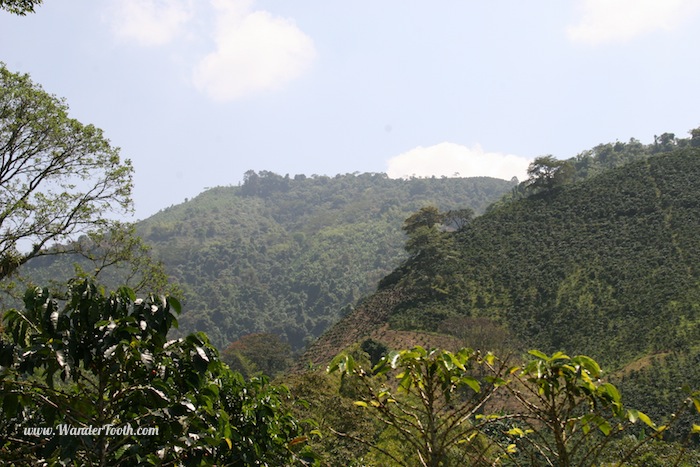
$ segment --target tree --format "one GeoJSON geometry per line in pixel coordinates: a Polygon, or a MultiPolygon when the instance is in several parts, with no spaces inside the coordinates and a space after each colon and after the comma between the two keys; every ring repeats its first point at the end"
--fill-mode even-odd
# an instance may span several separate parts
{"type": "Polygon", "coordinates": [[[39,5],[43,3],[43,0],[0,0],[0,9],[4,10],[17,15],[23,16],[29,13],[35,13],[34,8],[39,5]]]}
{"type": "Polygon", "coordinates": [[[699,127],[689,131],[689,132],[691,136],[690,145],[693,147],[700,147],[700,127],[699,127]]]}
{"type": "Polygon", "coordinates": [[[442,223],[444,215],[434,206],[427,206],[420,209],[420,210],[413,214],[404,221],[402,228],[409,236],[422,227],[430,229],[437,224],[442,223]]]}
{"type": "Polygon", "coordinates": [[[82,465],[169,465],[183,463],[190,465],[280,465],[294,462],[297,451],[305,445],[298,423],[280,406],[287,390],[269,386],[264,378],[246,382],[219,360],[218,354],[204,334],[193,334],[181,339],[167,340],[167,333],[175,324],[181,306],[174,298],[153,296],[138,300],[132,290],[124,288],[110,294],[88,279],[73,281],[66,300],[59,300],[46,289],[32,288],[27,291],[24,310],[11,310],[4,316],[11,342],[3,342],[0,348],[0,393],[3,402],[0,418],[0,461],[15,462],[82,465]],[[43,435],[24,430],[32,427],[43,427],[43,435]]]}
{"type": "MultiPolygon", "coordinates": [[[[68,108],[64,101],[47,93],[27,75],[12,73],[0,62],[0,280],[8,277],[31,258],[52,253],[51,244],[69,241],[79,234],[102,229],[110,230],[109,215],[131,212],[132,167],[129,160],[121,160],[118,148],[112,148],[100,129],[68,117],[68,108]]],[[[26,8],[33,2],[5,2],[4,8],[26,8]]]]}
{"type": "Polygon", "coordinates": [[[469,208],[463,208],[459,209],[450,210],[444,214],[442,222],[447,226],[451,227],[458,231],[462,231],[467,227],[474,217],[474,211],[469,208]]]}
{"type": "MultiPolygon", "coordinates": [[[[507,385],[507,390],[522,405],[511,429],[506,433],[513,438],[514,458],[529,465],[585,466],[598,464],[600,456],[611,442],[619,439],[623,433],[629,433],[628,427],[639,420],[651,428],[652,436],[666,428],[658,427],[643,412],[624,407],[618,389],[611,383],[601,381],[602,370],[596,361],[584,355],[570,357],[559,351],[550,356],[536,350],[528,352],[533,358],[522,367],[515,367],[508,372],[515,377],[514,384],[507,385]]],[[[640,445],[649,441],[652,437],[643,437],[621,456],[627,460],[640,445]]]]}
{"type": "Polygon", "coordinates": [[[654,142],[652,151],[653,153],[666,152],[670,152],[679,145],[674,133],[670,133],[666,132],[659,136],[655,135],[654,138],[654,142]]]}
{"type": "Polygon", "coordinates": [[[340,355],[329,365],[328,372],[338,372],[359,379],[363,398],[355,404],[370,411],[374,416],[395,431],[408,450],[406,458],[400,458],[377,446],[372,445],[398,465],[421,465],[427,467],[455,465],[464,465],[467,458],[473,466],[485,461],[491,455],[489,443],[484,443],[479,431],[491,420],[477,418],[499,387],[507,383],[501,376],[504,367],[490,366],[494,361],[490,354],[483,355],[465,347],[456,353],[438,349],[428,350],[416,345],[413,349],[393,352],[380,360],[370,373],[362,369],[350,355],[340,355]],[[395,391],[390,383],[377,385],[373,378],[392,374],[399,380],[395,391]]]}
{"type": "Polygon", "coordinates": [[[536,158],[530,165],[527,172],[529,177],[527,184],[528,188],[535,191],[547,191],[565,184],[569,182],[574,174],[574,168],[571,161],[563,160],[559,160],[550,155],[536,158]]]}
{"type": "Polygon", "coordinates": [[[107,231],[103,229],[91,232],[68,245],[61,245],[60,249],[75,253],[87,261],[86,271],[78,264],[74,264],[79,275],[96,277],[100,274],[103,282],[108,281],[113,284],[123,284],[136,292],[145,291],[176,296],[181,296],[182,292],[178,286],[171,283],[169,278],[161,261],[155,259],[152,254],[151,249],[137,233],[135,225],[131,223],[113,222],[107,231]]]}
{"type": "MultiPolygon", "coordinates": [[[[328,369],[359,381],[360,399],[355,403],[396,433],[404,449],[397,454],[377,445],[371,446],[400,465],[442,466],[467,465],[577,466],[602,465],[603,459],[611,455],[605,450],[614,445],[617,459],[609,465],[626,465],[648,443],[661,437],[668,429],[668,425],[658,426],[643,412],[624,406],[617,386],[601,380],[602,371],[596,361],[584,355],[570,357],[560,352],[549,356],[536,350],[529,351],[531,359],[521,366],[514,366],[490,353],[484,354],[465,348],[455,353],[435,349],[428,351],[420,347],[394,352],[383,358],[370,372],[366,371],[349,355],[341,355],[332,361],[328,369]],[[630,428],[639,421],[649,433],[630,428]],[[381,379],[394,374],[398,384],[381,379]],[[634,441],[624,442],[632,434],[634,441]]],[[[682,404],[693,412],[700,411],[700,393],[688,390],[689,396],[682,404]]],[[[683,457],[684,448],[676,449],[677,466],[683,457]]],[[[691,433],[700,433],[700,425],[693,425],[691,433]]]]}
{"type": "Polygon", "coordinates": [[[234,369],[241,372],[245,376],[251,376],[259,372],[269,377],[273,377],[286,370],[291,362],[291,348],[289,344],[281,340],[276,334],[268,333],[257,333],[247,335],[228,345],[222,352],[222,360],[234,369]]]}
{"type": "Polygon", "coordinates": [[[408,237],[405,248],[410,255],[415,258],[422,256],[434,256],[430,254],[440,242],[440,232],[437,227],[442,223],[444,216],[435,206],[428,206],[422,208],[418,211],[407,218],[404,222],[402,228],[408,237]]]}

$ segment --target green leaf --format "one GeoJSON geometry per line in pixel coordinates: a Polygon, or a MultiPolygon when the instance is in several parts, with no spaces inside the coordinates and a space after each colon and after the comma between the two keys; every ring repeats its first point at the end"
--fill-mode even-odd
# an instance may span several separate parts
{"type": "Polygon", "coordinates": [[[573,358],[572,361],[579,364],[590,373],[595,378],[599,378],[602,372],[602,371],[598,363],[593,359],[587,356],[583,355],[579,355],[573,358]]]}
{"type": "Polygon", "coordinates": [[[482,390],[481,389],[479,382],[475,378],[467,376],[463,376],[465,377],[460,378],[460,383],[465,384],[471,388],[474,392],[478,393],[482,390]]]}
{"type": "Polygon", "coordinates": [[[611,428],[610,423],[603,419],[598,423],[598,427],[602,433],[606,436],[609,436],[611,432],[611,428]]]}
{"type": "Polygon", "coordinates": [[[204,361],[208,362],[210,361],[208,356],[203,348],[199,346],[196,346],[195,348],[197,353],[204,361]]]}
{"type": "Polygon", "coordinates": [[[463,371],[465,371],[465,367],[463,363],[458,359],[458,357],[451,353],[446,353],[449,357],[451,362],[458,368],[463,371]]]}
{"type": "Polygon", "coordinates": [[[628,409],[628,418],[632,423],[636,423],[637,420],[640,420],[650,427],[656,429],[656,425],[654,423],[647,415],[642,412],[635,409],[628,409]]]}
{"type": "Polygon", "coordinates": [[[528,353],[529,354],[537,358],[543,360],[548,361],[551,359],[547,355],[540,351],[536,350],[532,349],[534,350],[529,350],[528,353]]]}
{"type": "Polygon", "coordinates": [[[182,308],[180,303],[175,297],[171,296],[167,297],[167,301],[170,306],[177,314],[181,314],[181,312],[182,308]]]}
{"type": "Polygon", "coordinates": [[[620,402],[621,398],[620,394],[617,388],[613,384],[609,383],[604,383],[599,386],[598,391],[602,394],[607,395],[612,401],[616,402],[620,402]]]}

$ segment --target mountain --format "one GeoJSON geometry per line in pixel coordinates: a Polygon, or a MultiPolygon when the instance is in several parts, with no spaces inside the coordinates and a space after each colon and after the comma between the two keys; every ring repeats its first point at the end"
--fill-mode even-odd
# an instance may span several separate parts
{"type": "Polygon", "coordinates": [[[168,208],[138,224],[138,231],[165,265],[166,271],[185,291],[180,327],[182,332],[205,331],[220,348],[248,333],[274,332],[297,348],[314,339],[350,310],[351,305],[374,289],[378,280],[398,265],[404,257],[401,224],[408,215],[426,204],[446,209],[467,207],[479,212],[512,188],[516,182],[487,178],[388,179],[384,174],[351,174],[334,176],[282,176],[266,171],[260,172],[248,171],[241,186],[213,188],[182,204],[168,208]]]}
{"type": "MultiPolygon", "coordinates": [[[[413,245],[411,255],[380,283],[378,291],[327,332],[307,351],[302,360],[324,366],[331,357],[353,343],[371,340],[395,349],[396,333],[411,333],[427,342],[453,337],[448,346],[464,346],[517,351],[527,348],[589,355],[604,364],[633,398],[653,413],[667,413],[672,400],[679,401],[677,388],[685,382],[700,388],[700,371],[695,370],[700,353],[700,149],[688,146],[658,153],[644,152],[626,164],[544,190],[531,190],[532,181],[512,191],[523,194],[497,204],[457,232],[439,225],[424,225],[409,235],[408,245],[413,245]]],[[[416,343],[405,339],[403,348],[416,343]]]]}
{"type": "MultiPolygon", "coordinates": [[[[405,256],[403,246],[405,235],[401,228],[404,219],[421,207],[433,205],[445,210],[467,208],[479,213],[514,187],[518,182],[485,177],[389,179],[385,174],[371,173],[328,176],[283,176],[267,171],[248,171],[241,186],[215,187],[179,205],[172,206],[137,224],[136,229],[157,259],[161,260],[169,277],[183,292],[179,335],[204,330],[215,345],[222,348],[244,336],[255,333],[274,333],[296,349],[300,349],[349,312],[356,301],[374,290],[378,281],[398,265],[405,256]]],[[[87,272],[96,266],[79,258],[59,255],[39,257],[27,264],[24,273],[40,284],[65,281],[74,275],[72,262],[80,263],[87,272]]],[[[102,277],[108,286],[119,287],[119,277],[107,270],[102,277]]]]}

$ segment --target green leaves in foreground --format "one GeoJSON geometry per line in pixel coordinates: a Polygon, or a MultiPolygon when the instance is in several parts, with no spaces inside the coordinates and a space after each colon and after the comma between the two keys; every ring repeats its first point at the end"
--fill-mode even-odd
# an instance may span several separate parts
{"type": "MultiPolygon", "coordinates": [[[[523,366],[510,366],[492,354],[485,355],[466,348],[454,353],[448,351],[416,347],[388,354],[368,373],[349,355],[339,355],[327,369],[360,381],[361,397],[355,404],[397,433],[406,448],[410,447],[410,457],[400,458],[380,445],[371,445],[379,454],[400,465],[491,465],[500,461],[517,465],[591,465],[599,463],[602,455],[625,434],[639,435],[639,431],[630,429],[639,421],[650,431],[620,453],[621,463],[628,461],[639,448],[665,431],[668,426],[658,426],[642,411],[624,407],[620,393],[615,385],[602,380],[603,373],[596,360],[582,355],[571,357],[561,352],[550,355],[534,350],[529,352],[530,359],[523,366]]],[[[700,395],[694,394],[689,399],[700,413],[700,395]]],[[[693,430],[700,433],[700,426],[694,424],[693,430]]]]}
{"type": "Polygon", "coordinates": [[[0,393],[4,402],[0,421],[0,460],[7,462],[64,463],[88,465],[127,465],[183,463],[190,465],[279,465],[293,463],[305,446],[305,440],[297,423],[282,407],[282,400],[288,397],[285,387],[271,387],[263,377],[247,381],[220,361],[217,350],[211,346],[206,335],[199,333],[169,341],[166,334],[177,322],[180,304],[172,298],[161,296],[137,298],[132,290],[123,287],[110,295],[89,280],[75,280],[69,286],[68,296],[61,300],[42,288],[31,288],[25,296],[25,310],[10,310],[5,316],[6,329],[13,342],[4,342],[0,351],[0,393]],[[89,430],[80,434],[61,435],[61,429],[89,430]],[[45,436],[36,436],[24,429],[45,429],[45,436]],[[103,427],[113,427],[110,434],[103,427]]]}

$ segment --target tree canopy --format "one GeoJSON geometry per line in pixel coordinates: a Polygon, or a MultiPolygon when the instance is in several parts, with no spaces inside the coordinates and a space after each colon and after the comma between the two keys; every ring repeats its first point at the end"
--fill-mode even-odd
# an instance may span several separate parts
{"type": "Polygon", "coordinates": [[[35,7],[43,3],[43,0],[0,0],[0,9],[4,10],[17,15],[23,16],[29,13],[35,13],[35,7]]]}
{"type": "Polygon", "coordinates": [[[0,460],[9,463],[61,465],[172,465],[184,462],[189,465],[287,465],[299,459],[297,453],[305,444],[299,424],[281,405],[287,394],[286,388],[270,386],[264,377],[247,381],[224,365],[204,334],[192,334],[180,339],[167,339],[167,333],[177,322],[180,306],[175,298],[153,295],[139,298],[127,287],[110,293],[90,280],[81,279],[71,282],[67,297],[56,297],[46,288],[29,288],[25,296],[25,308],[10,310],[4,315],[9,340],[0,344],[0,460]]]}
{"type": "Polygon", "coordinates": [[[12,73],[0,62],[0,233],[0,280],[7,277],[32,258],[56,252],[49,248],[52,244],[71,240],[78,234],[109,228],[111,215],[131,212],[132,169],[131,162],[120,158],[119,149],[111,146],[101,130],[91,125],[85,125],[68,116],[68,108],[64,101],[46,92],[25,74],[12,73]]]}

